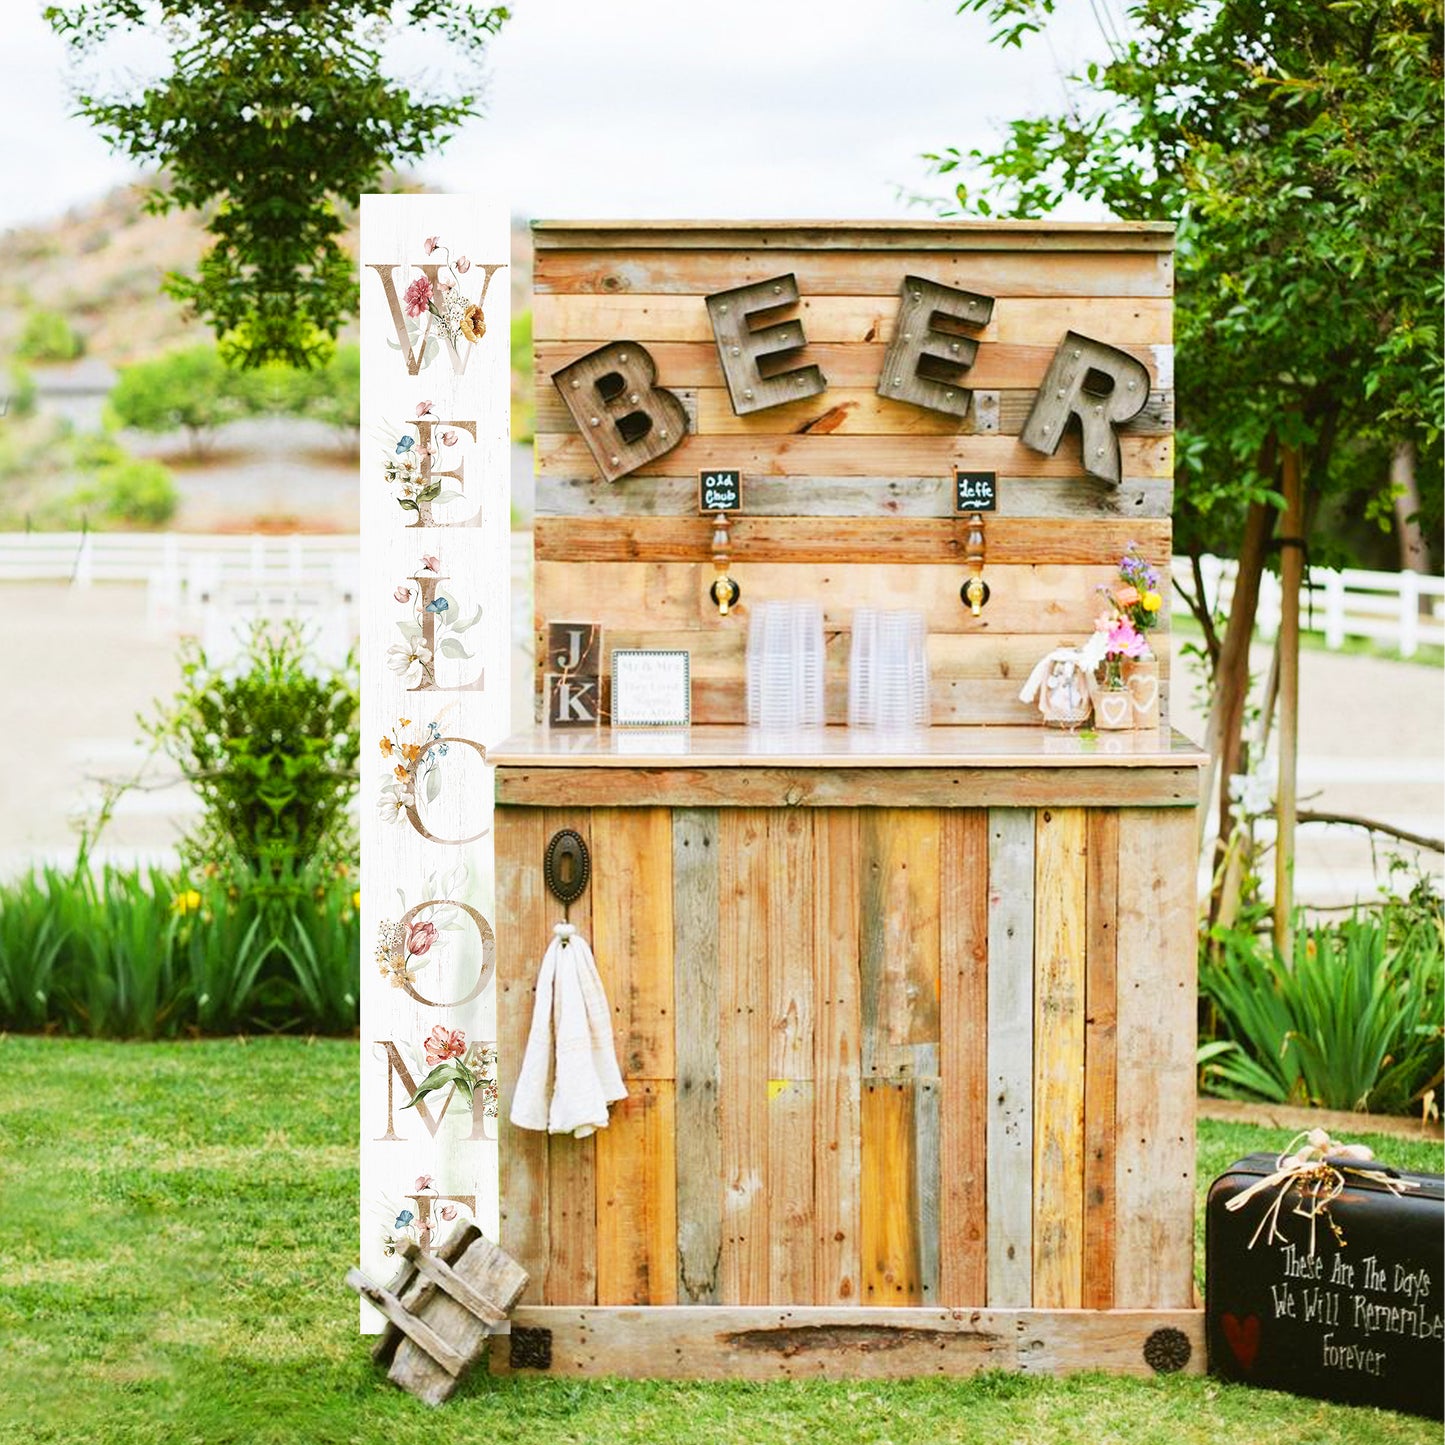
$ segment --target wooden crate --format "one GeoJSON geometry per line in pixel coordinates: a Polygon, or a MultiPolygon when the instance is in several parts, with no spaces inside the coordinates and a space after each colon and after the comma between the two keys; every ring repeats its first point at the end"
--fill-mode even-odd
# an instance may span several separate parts
{"type": "MultiPolygon", "coordinates": [[[[749,606],[770,598],[811,597],[826,608],[829,721],[844,721],[849,620],[855,606],[916,606],[928,614],[935,723],[1029,723],[1038,715],[1016,694],[1041,654],[1086,635],[1099,608],[1094,587],[1110,581],[1130,541],[1165,573],[1172,547],[1172,230],[1169,226],[1026,223],[751,224],[566,222],[535,225],[534,326],[537,394],[536,609],[539,648],[547,620],[593,619],[605,627],[604,676],[614,647],[686,648],[691,656],[695,722],[743,721],[743,663],[749,606]],[[689,415],[689,435],[681,445],[621,481],[604,483],[550,377],[556,370],[611,341],[643,345],[689,415]],[[1023,445],[1018,436],[1056,347],[1070,327],[1131,353],[1149,369],[1152,392],[1143,413],[1120,431],[1124,478],[1117,487],[1085,474],[1074,434],[1050,458],[1023,445]],[[875,394],[907,274],[995,297],[967,385],[998,397],[983,435],[972,411],[963,419],[875,394]],[[819,365],[828,385],[819,395],[738,417],[726,389],[704,299],[709,293],[788,274],[796,276],[805,346],[797,363],[819,365]],[[697,472],[717,466],[743,470],[743,511],[732,527],[732,574],[742,586],[742,604],[724,619],[709,599],[711,524],[697,513],[697,472]],[[953,512],[953,468],[992,470],[999,477],[999,512],[986,518],[986,575],[993,597],[977,620],[960,603],[965,529],[953,512]]],[[[1167,716],[1168,588],[1158,639],[1167,716]]]]}

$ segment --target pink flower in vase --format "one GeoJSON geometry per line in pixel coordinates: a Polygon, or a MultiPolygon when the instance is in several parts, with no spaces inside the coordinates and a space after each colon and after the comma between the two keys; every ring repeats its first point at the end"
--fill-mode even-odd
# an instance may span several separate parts
{"type": "Polygon", "coordinates": [[[440,931],[435,924],[423,921],[412,924],[408,931],[405,947],[410,955],[417,956],[425,955],[433,945],[440,931]]]}
{"type": "Polygon", "coordinates": [[[415,320],[426,312],[431,301],[433,288],[431,282],[425,277],[418,277],[409,284],[404,294],[404,302],[407,315],[415,320]]]}
{"type": "Polygon", "coordinates": [[[1144,656],[1148,650],[1148,643],[1127,618],[1120,618],[1112,626],[1109,633],[1108,652],[1110,656],[1135,659],[1144,656]]]}
{"type": "Polygon", "coordinates": [[[465,1032],[458,1030],[449,1030],[443,1025],[437,1024],[424,1042],[425,1059],[429,1067],[434,1067],[450,1058],[460,1058],[466,1051],[465,1032]]]}

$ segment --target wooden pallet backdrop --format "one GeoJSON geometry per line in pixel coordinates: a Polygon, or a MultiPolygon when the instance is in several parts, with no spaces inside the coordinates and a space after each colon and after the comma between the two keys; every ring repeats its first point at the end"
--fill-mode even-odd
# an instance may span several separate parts
{"type": "MultiPolygon", "coordinates": [[[[844,721],[849,620],[855,606],[910,606],[927,612],[936,723],[1032,722],[1038,715],[1016,693],[1039,655],[1088,633],[1098,609],[1094,586],[1113,580],[1118,558],[1131,540],[1166,574],[1172,543],[1172,231],[1168,226],[1025,223],[752,224],[537,223],[534,312],[537,406],[536,614],[539,634],[548,619],[601,621],[612,647],[686,648],[691,654],[695,722],[743,721],[743,664],[749,605],[768,598],[813,597],[826,608],[830,721],[844,721]],[[603,482],[550,377],[565,364],[618,339],[642,344],[656,361],[659,385],[677,393],[689,417],[689,437],[669,453],[615,484],[603,482]],[[1018,436],[1055,349],[1070,328],[1132,353],[1149,369],[1151,392],[1145,411],[1121,430],[1123,477],[1117,488],[1083,473],[1076,432],[1049,458],[1023,445],[1018,436]],[[982,434],[974,410],[964,420],[878,396],[874,390],[892,334],[903,277],[912,274],[996,298],[967,386],[998,395],[982,434]],[[820,395],[742,416],[733,415],[703,299],[710,293],[786,274],[796,276],[806,345],[796,364],[820,366],[829,384],[820,395]],[[711,524],[696,511],[699,468],[741,467],[744,507],[732,530],[733,575],[742,586],[741,607],[724,619],[709,600],[711,524]],[[986,519],[986,576],[993,596],[977,620],[959,602],[965,529],[953,514],[953,468],[995,471],[1000,509],[986,519]]],[[[1157,647],[1167,703],[1167,588],[1157,647]]]]}

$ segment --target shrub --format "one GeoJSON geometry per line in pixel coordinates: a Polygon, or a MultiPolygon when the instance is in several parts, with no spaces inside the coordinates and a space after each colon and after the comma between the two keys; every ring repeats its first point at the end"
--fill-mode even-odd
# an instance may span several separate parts
{"type": "Polygon", "coordinates": [[[277,368],[273,385],[276,389],[272,409],[320,421],[340,433],[343,444],[350,447],[360,423],[360,351],[358,345],[350,344],[336,347],[329,361],[324,366],[309,370],[277,368]]]}
{"type": "Polygon", "coordinates": [[[356,842],[348,811],[358,786],[358,685],[354,667],[333,671],[313,671],[300,627],[255,624],[239,666],[225,672],[211,666],[194,640],[182,645],[182,687],[145,729],[200,795],[204,813],[197,829],[183,841],[182,855],[191,866],[211,865],[248,875],[256,882],[286,888],[307,865],[351,867],[356,842]]]}
{"type": "Polygon", "coordinates": [[[82,509],[98,511],[102,520],[144,528],[160,528],[172,519],[181,501],[171,471],[160,461],[123,456],[119,459],[105,463],[94,470],[90,481],[71,494],[71,502],[82,509]]]}
{"type": "Polygon", "coordinates": [[[1200,1048],[1205,1088],[1229,1097],[1386,1113],[1406,1112],[1441,1080],[1442,1003],[1445,999],[1445,952],[1438,898],[1432,904],[1389,904],[1374,912],[1357,912],[1338,924],[1308,928],[1296,924],[1291,958],[1281,958],[1268,941],[1238,930],[1214,933],[1215,955],[1201,966],[1201,993],[1217,1014],[1217,1037],[1200,1048]]]}
{"type": "Polygon", "coordinates": [[[165,434],[182,428],[188,433],[192,454],[201,455],[217,427],[257,410],[258,389],[262,384],[254,373],[240,373],[225,365],[215,345],[201,344],[122,368],[109,399],[111,413],[119,424],[150,433],[165,434]]]}
{"type": "Polygon", "coordinates": [[[0,411],[6,418],[29,418],[34,412],[37,394],[34,379],[28,369],[18,363],[14,363],[10,367],[3,397],[3,406],[0,411]]]}
{"type": "Polygon", "coordinates": [[[84,353],[84,341],[63,314],[46,310],[33,310],[27,316],[16,345],[16,354],[22,361],[42,363],[62,363],[77,359],[84,353]]]}

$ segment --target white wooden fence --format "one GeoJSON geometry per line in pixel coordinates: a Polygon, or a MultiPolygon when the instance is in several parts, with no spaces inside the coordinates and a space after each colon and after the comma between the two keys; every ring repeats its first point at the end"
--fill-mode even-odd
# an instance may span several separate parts
{"type": "MultiPolygon", "coordinates": [[[[1301,597],[1301,629],[1322,634],[1327,648],[1340,649],[1347,638],[1369,639],[1396,649],[1403,658],[1413,656],[1422,644],[1445,647],[1445,577],[1408,572],[1388,573],[1351,569],[1333,570],[1315,567],[1308,570],[1309,589],[1301,597]]],[[[1208,605],[1227,609],[1232,596],[1236,561],[1207,555],[1201,559],[1201,571],[1208,605]]],[[[1281,615],[1281,587],[1278,578],[1268,572],[1262,577],[1257,622],[1260,634],[1271,639],[1277,632],[1281,615]]],[[[1195,584],[1188,558],[1174,558],[1173,575],[1192,592],[1195,584]]]]}
{"type": "Polygon", "coordinates": [[[170,631],[198,636],[210,661],[224,665],[237,652],[252,620],[290,616],[305,626],[321,659],[339,664],[357,637],[360,575],[359,540],[356,536],[320,535],[267,536],[134,533],[50,533],[0,534],[0,583],[67,583],[83,590],[97,583],[121,582],[142,583],[147,587],[147,623],[153,632],[170,631]]]}

